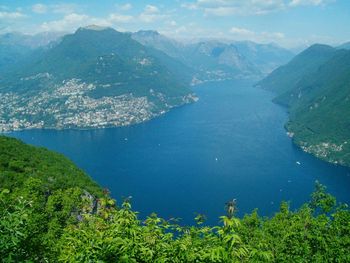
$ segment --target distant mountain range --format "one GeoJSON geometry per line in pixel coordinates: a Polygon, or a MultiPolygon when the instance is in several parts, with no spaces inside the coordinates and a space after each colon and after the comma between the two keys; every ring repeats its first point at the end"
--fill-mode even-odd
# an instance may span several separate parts
{"type": "Polygon", "coordinates": [[[11,67],[33,52],[35,49],[44,47],[48,45],[52,42],[58,40],[64,33],[45,32],[33,35],[27,35],[19,33],[7,33],[0,36],[0,74],[10,67],[11,67]]]}
{"type": "Polygon", "coordinates": [[[336,48],[340,49],[350,49],[350,42],[345,42],[347,43],[344,43],[336,48]]]}
{"type": "Polygon", "coordinates": [[[184,44],[166,37],[155,31],[139,31],[135,33],[122,33],[110,28],[104,28],[96,26],[88,26],[77,30],[74,34],[44,33],[32,36],[14,33],[0,35],[0,98],[3,103],[0,106],[0,131],[35,128],[82,128],[120,126],[143,122],[166,112],[172,108],[198,100],[188,86],[208,81],[243,78],[260,78],[275,67],[291,59],[292,53],[274,45],[265,45],[248,42],[225,43],[217,41],[204,41],[192,44],[184,44]]]}
{"type": "Polygon", "coordinates": [[[205,81],[220,80],[236,78],[260,78],[270,72],[278,66],[288,62],[294,55],[292,52],[272,44],[258,44],[253,42],[247,41],[228,43],[214,40],[206,41],[190,44],[184,44],[168,38],[160,34],[156,31],[139,31],[132,34],[132,38],[144,45],[160,50],[191,68],[195,73],[193,76],[193,84],[205,81]]]}
{"type": "Polygon", "coordinates": [[[350,165],[350,47],[349,42],[337,47],[316,44],[308,48],[292,59],[294,53],[273,44],[259,44],[248,41],[234,42],[230,43],[212,40],[188,44],[184,44],[164,36],[155,31],[139,31],[135,33],[122,33],[110,28],[102,28],[95,25],[78,29],[75,33],[66,35],[46,33],[33,36],[11,33],[0,36],[0,127],[0,131],[35,128],[82,128],[120,126],[143,122],[167,112],[172,108],[198,100],[188,86],[208,81],[216,81],[230,79],[260,79],[271,72],[268,76],[258,82],[258,86],[276,93],[275,101],[289,108],[290,120],[286,126],[294,141],[306,151],[331,162],[350,165]]]}
{"type": "Polygon", "coordinates": [[[321,158],[330,162],[350,166],[350,51],[343,48],[334,48],[330,46],[317,44],[310,47],[298,55],[291,61],[287,64],[278,68],[268,76],[257,84],[259,87],[273,91],[277,94],[275,101],[288,107],[290,114],[290,121],[285,125],[294,141],[307,152],[311,153],[321,158]]]}
{"type": "Polygon", "coordinates": [[[142,122],[164,113],[173,107],[194,101],[195,97],[184,81],[178,79],[171,69],[176,67],[181,68],[176,61],[161,52],[144,46],[132,39],[128,33],[121,33],[109,28],[88,27],[79,29],[73,34],[64,36],[60,41],[45,49],[38,49],[19,63],[7,74],[2,76],[0,83],[0,98],[2,102],[0,109],[0,129],[7,130],[33,128],[77,128],[119,126],[142,122]]]}

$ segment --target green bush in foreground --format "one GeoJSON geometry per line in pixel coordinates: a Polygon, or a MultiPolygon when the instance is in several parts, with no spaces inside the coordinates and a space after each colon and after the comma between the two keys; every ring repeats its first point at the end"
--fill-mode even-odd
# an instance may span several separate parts
{"type": "MultiPolygon", "coordinates": [[[[240,219],[234,216],[234,209],[228,209],[228,216],[222,216],[220,224],[214,227],[206,226],[201,215],[196,216],[197,225],[193,226],[180,226],[175,222],[162,219],[153,214],[145,220],[141,221],[132,209],[129,201],[125,200],[121,206],[117,206],[114,200],[101,191],[96,191],[93,196],[80,184],[86,175],[78,173],[74,181],[79,182],[76,186],[66,183],[65,187],[59,189],[56,184],[49,184],[45,175],[41,178],[23,170],[11,173],[13,177],[18,172],[20,176],[20,186],[16,188],[16,180],[11,180],[11,189],[3,187],[6,183],[6,175],[10,166],[2,165],[0,169],[0,177],[2,181],[0,193],[0,258],[2,262],[350,262],[350,211],[346,205],[337,204],[335,198],[327,193],[325,187],[317,182],[315,191],[311,196],[311,200],[296,211],[290,211],[288,203],[282,203],[279,211],[271,218],[260,217],[256,210],[240,219]]],[[[9,145],[13,143],[24,151],[30,149],[33,153],[43,150],[21,144],[17,140],[0,138],[9,145]]],[[[0,163],[8,163],[8,154],[0,151],[0,163]]],[[[22,167],[27,163],[17,157],[22,167]]],[[[95,189],[90,181],[91,190],[95,189]]],[[[70,162],[64,158],[61,162],[70,162]]],[[[38,160],[38,167],[42,161],[38,160]]],[[[11,147],[6,148],[11,152],[11,147]]]]}

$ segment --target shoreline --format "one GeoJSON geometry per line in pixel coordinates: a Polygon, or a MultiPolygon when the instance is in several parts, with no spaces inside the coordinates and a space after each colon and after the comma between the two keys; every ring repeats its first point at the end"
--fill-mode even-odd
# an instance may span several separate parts
{"type": "MultiPolygon", "coordinates": [[[[155,114],[149,118],[138,122],[130,123],[123,125],[112,125],[114,124],[107,125],[109,124],[98,126],[94,126],[72,127],[49,127],[51,126],[45,127],[32,127],[15,129],[11,129],[3,131],[0,131],[0,135],[4,135],[13,133],[14,132],[18,132],[36,130],[41,130],[62,131],[68,130],[79,131],[100,130],[105,129],[120,128],[138,125],[148,122],[152,120],[163,116],[168,113],[172,110],[181,107],[194,103],[196,103],[199,99],[195,94],[191,101],[186,102],[182,104],[172,106],[172,107],[155,114]]],[[[193,95],[194,93],[190,94],[193,95]]]]}

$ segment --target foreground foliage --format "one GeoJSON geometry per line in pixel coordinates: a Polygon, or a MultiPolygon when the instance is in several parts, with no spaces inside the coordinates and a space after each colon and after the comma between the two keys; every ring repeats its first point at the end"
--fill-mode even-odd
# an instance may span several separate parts
{"type": "Polygon", "coordinates": [[[66,182],[61,188],[51,182],[46,175],[39,173],[46,162],[46,169],[59,179],[63,168],[57,167],[57,174],[53,173],[58,162],[69,168],[71,163],[63,157],[45,150],[25,145],[16,140],[0,137],[0,176],[1,180],[0,191],[0,259],[4,262],[169,262],[350,262],[349,248],[350,244],[350,212],[346,205],[337,204],[335,198],[326,193],[325,187],[318,183],[310,201],[296,211],[291,211],[287,203],[281,203],[280,211],[271,218],[263,218],[255,211],[241,219],[234,217],[234,207],[228,208],[228,215],[221,217],[220,225],[211,227],[204,224],[204,216],[198,215],[195,226],[181,226],[175,221],[168,221],[160,218],[154,213],[144,220],[140,220],[132,209],[129,200],[124,200],[121,206],[117,206],[114,200],[109,197],[107,192],[95,189],[95,184],[82,172],[78,168],[71,169],[77,173],[65,174],[66,182]],[[34,159],[43,152],[60,160],[49,165],[46,158],[24,161],[25,152],[31,152],[34,159]],[[8,161],[16,157],[16,162],[23,162],[20,166],[32,168],[14,171],[8,161]],[[18,188],[15,179],[7,181],[7,176],[18,178],[18,188]],[[16,156],[9,154],[14,150],[18,151],[16,156]],[[86,187],[81,184],[86,180],[86,187]]]}

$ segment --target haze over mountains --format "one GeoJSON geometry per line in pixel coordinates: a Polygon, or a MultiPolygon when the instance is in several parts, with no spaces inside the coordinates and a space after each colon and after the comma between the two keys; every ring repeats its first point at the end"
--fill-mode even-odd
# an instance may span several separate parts
{"type": "Polygon", "coordinates": [[[132,34],[133,38],[143,44],[160,50],[172,57],[182,62],[195,70],[195,80],[203,81],[208,80],[219,80],[235,78],[259,78],[269,73],[278,66],[288,62],[294,55],[292,52],[272,44],[260,44],[249,41],[234,42],[230,43],[215,40],[201,41],[197,43],[188,44],[184,44],[168,38],[155,31],[139,31],[132,34]]]}
{"type": "Polygon", "coordinates": [[[277,46],[256,44],[252,42],[242,42],[229,44],[216,41],[209,41],[192,44],[183,44],[161,35],[155,31],[141,31],[134,33],[122,33],[110,28],[104,28],[96,26],[89,26],[84,28],[80,28],[74,33],[62,37],[58,34],[44,34],[32,36],[16,34],[8,34],[1,36],[0,62],[0,98],[5,102],[0,109],[0,130],[7,131],[15,129],[40,128],[84,128],[128,125],[145,121],[164,113],[174,107],[197,100],[188,87],[202,82],[230,79],[260,78],[275,66],[286,62],[292,57],[292,53],[277,46]]]}
{"type": "Polygon", "coordinates": [[[51,42],[58,40],[64,33],[52,32],[45,32],[34,35],[27,35],[19,33],[7,33],[0,36],[0,73],[8,68],[12,66],[35,50],[35,49],[45,47],[51,42]]]}

